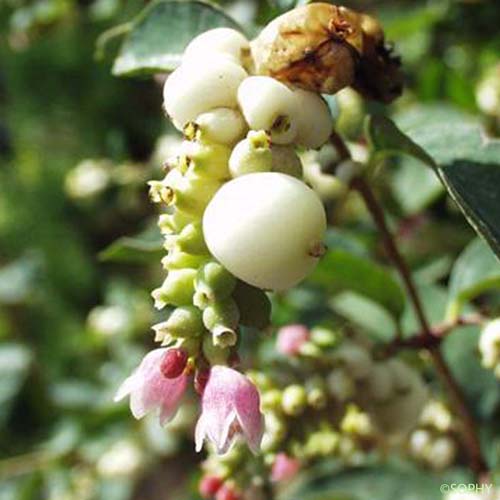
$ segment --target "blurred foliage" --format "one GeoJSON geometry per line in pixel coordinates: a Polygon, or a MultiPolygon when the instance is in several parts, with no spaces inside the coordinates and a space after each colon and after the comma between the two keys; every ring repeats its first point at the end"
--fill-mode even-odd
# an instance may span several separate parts
{"type": "MultiPolygon", "coordinates": [[[[111,403],[115,389],[153,342],[148,330],[154,315],[148,292],[159,283],[159,239],[144,181],[160,175],[160,167],[176,140],[161,113],[161,89],[156,79],[116,79],[110,75],[110,61],[133,19],[145,5],[141,0],[2,0],[0,10],[0,499],[130,499],[191,498],[196,470],[190,434],[196,409],[190,404],[167,430],[160,430],[153,418],[135,423],[124,406],[111,403]],[[101,61],[94,57],[97,40],[101,61]]],[[[408,91],[387,111],[405,132],[421,124],[432,139],[445,121],[484,126],[492,137],[500,133],[499,27],[500,7],[496,0],[437,0],[433,1],[357,0],[345,4],[377,14],[404,61],[408,91]]],[[[415,273],[433,323],[465,307],[498,315],[500,304],[498,262],[485,244],[480,242],[443,189],[432,169],[424,169],[414,157],[390,158],[372,180],[384,200],[400,244],[415,273]]],[[[310,281],[287,293],[274,296],[274,325],[300,320],[308,324],[351,320],[378,341],[390,339],[398,329],[416,331],[412,310],[403,301],[400,285],[387,268],[376,232],[358,199],[325,187],[332,220],[343,228],[329,233],[331,251],[310,281]],[[336,280],[325,282],[328,267],[341,265],[343,272],[336,280]],[[379,264],[367,259],[375,254],[379,264]]],[[[423,473],[390,465],[379,471],[342,472],[335,484],[328,468],[295,498],[319,499],[360,498],[388,499],[415,485],[414,495],[432,499],[444,478],[422,481],[423,473]]],[[[492,376],[481,368],[476,356],[477,328],[471,327],[446,343],[446,355],[484,425],[490,465],[498,464],[499,388],[492,376]]],[[[296,5],[295,0],[225,1],[220,6],[250,33],[281,12],[296,5]]],[[[337,99],[338,129],[354,143],[360,138],[364,113],[381,109],[353,95],[337,99]]],[[[186,41],[165,30],[162,40],[179,52],[186,41]]],[[[479,196],[464,203],[471,212],[484,209],[479,196]]],[[[204,29],[192,14],[183,14],[196,33],[204,29]]],[[[493,226],[499,220],[498,205],[485,211],[493,226]]],[[[425,147],[426,136],[409,134],[415,142],[425,147]]],[[[442,151],[444,170],[453,152],[442,151]]],[[[252,350],[257,340],[249,338],[242,348],[252,350]]],[[[470,127],[462,140],[474,141],[470,127]]],[[[115,61],[115,73],[126,72],[115,61]]],[[[489,182],[499,182],[497,173],[489,182]]]]}

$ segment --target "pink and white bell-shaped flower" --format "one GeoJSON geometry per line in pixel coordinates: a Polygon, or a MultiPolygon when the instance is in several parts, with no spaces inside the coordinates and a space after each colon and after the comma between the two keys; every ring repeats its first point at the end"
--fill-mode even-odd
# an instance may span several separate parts
{"type": "Polygon", "coordinates": [[[114,400],[119,401],[130,394],[130,408],[134,417],[140,419],[153,410],[159,409],[160,422],[162,425],[174,417],[187,386],[188,376],[183,374],[173,378],[167,378],[164,374],[165,369],[162,365],[166,359],[169,348],[159,348],[150,352],[145,356],[137,369],[123,383],[116,393],[114,400]]]}
{"type": "Polygon", "coordinates": [[[263,416],[260,411],[260,398],[257,389],[247,377],[237,371],[225,366],[217,365],[211,368],[208,380],[202,395],[202,412],[196,426],[195,433],[196,450],[200,452],[204,440],[207,439],[214,443],[218,453],[222,454],[228,451],[236,437],[241,436],[246,440],[251,450],[256,454],[259,449],[263,433],[263,416]]]}

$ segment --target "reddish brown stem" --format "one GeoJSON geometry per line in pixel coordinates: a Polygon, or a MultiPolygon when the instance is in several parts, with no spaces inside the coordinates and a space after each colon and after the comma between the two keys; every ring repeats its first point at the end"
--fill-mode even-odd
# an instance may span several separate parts
{"type": "Polygon", "coordinates": [[[401,255],[386,222],[384,213],[370,187],[363,178],[356,178],[352,183],[352,188],[357,190],[362,197],[376,224],[381,234],[385,248],[389,258],[401,276],[422,329],[421,333],[409,341],[415,347],[425,348],[429,352],[440,378],[449,392],[451,401],[462,422],[464,444],[468,452],[470,466],[479,479],[487,472],[486,463],[482,455],[480,443],[474,419],[468,407],[462,390],[455,380],[439,349],[439,340],[433,333],[428,322],[418,293],[414,284],[410,270],[401,255]]]}

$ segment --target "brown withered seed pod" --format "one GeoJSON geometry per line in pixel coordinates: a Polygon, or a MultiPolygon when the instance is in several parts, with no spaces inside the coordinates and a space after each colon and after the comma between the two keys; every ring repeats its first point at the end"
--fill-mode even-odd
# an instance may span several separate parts
{"type": "Polygon", "coordinates": [[[401,78],[399,74],[399,62],[388,51],[384,44],[384,33],[378,22],[370,16],[358,13],[345,7],[324,3],[312,3],[294,9],[276,18],[265,27],[256,39],[251,42],[251,49],[256,73],[270,76],[305,89],[327,94],[333,94],[347,86],[352,86],[367,97],[388,102],[399,95],[401,88],[401,78]],[[374,72],[375,82],[370,76],[370,72],[374,72]]]}

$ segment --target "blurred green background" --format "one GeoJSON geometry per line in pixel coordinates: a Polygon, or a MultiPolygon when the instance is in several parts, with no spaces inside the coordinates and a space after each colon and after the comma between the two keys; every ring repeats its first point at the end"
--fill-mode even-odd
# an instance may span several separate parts
{"type": "MultiPolygon", "coordinates": [[[[192,494],[196,471],[191,431],[197,408],[188,404],[170,428],[162,432],[153,418],[136,423],[125,406],[111,403],[115,389],[153,342],[148,326],[155,320],[149,293],[161,280],[155,212],[147,197],[146,179],[159,176],[162,162],[176,141],[161,111],[161,86],[153,80],[113,78],[109,58],[95,59],[96,40],[106,29],[128,21],[145,6],[143,0],[1,0],[0,11],[0,500],[21,499],[79,500],[186,499],[192,494]]],[[[367,1],[346,2],[347,6],[378,14],[403,60],[408,90],[389,110],[402,121],[411,119],[426,105],[425,120],[451,106],[457,114],[482,123],[492,135],[498,135],[500,120],[500,5],[497,0],[367,1]]],[[[473,237],[472,230],[446,197],[433,174],[415,168],[409,160],[394,166],[379,183],[390,212],[400,221],[401,243],[407,256],[416,267],[434,264],[435,280],[446,279],[452,261],[473,237]]],[[[275,300],[274,323],[323,317],[322,297],[305,286],[275,300]]],[[[291,0],[223,2],[223,8],[245,25],[259,26],[295,3],[291,0]]],[[[356,200],[339,200],[333,195],[329,201],[333,216],[369,248],[375,248],[375,236],[356,200]]],[[[346,91],[337,100],[339,130],[352,142],[360,138],[362,115],[374,106],[362,103],[357,95],[346,91]]]]}

